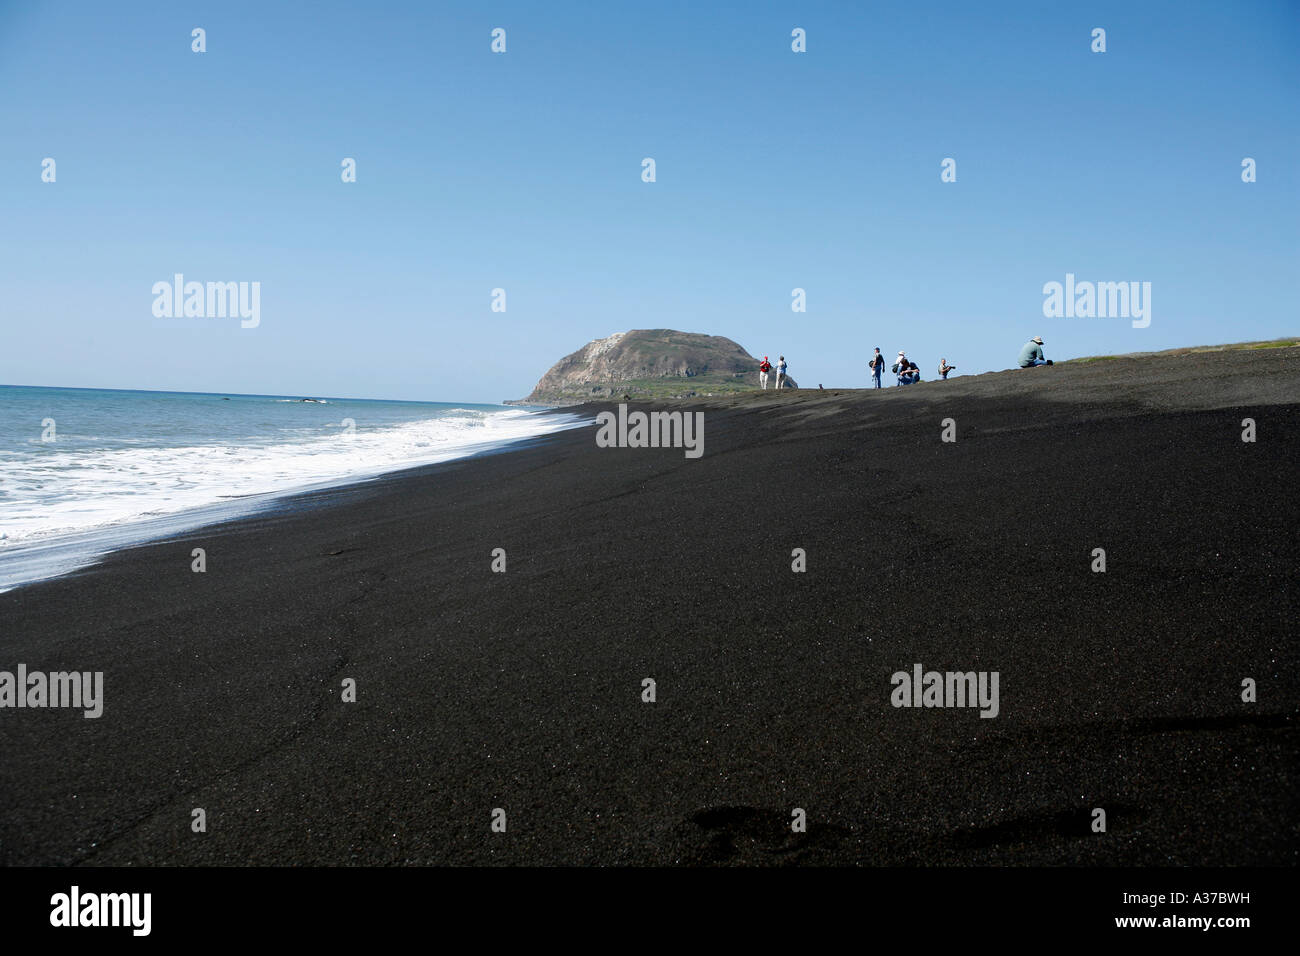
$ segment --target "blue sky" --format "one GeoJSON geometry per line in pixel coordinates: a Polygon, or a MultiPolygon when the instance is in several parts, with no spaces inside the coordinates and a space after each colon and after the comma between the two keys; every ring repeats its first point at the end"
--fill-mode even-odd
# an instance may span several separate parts
{"type": "Polygon", "coordinates": [[[1009,367],[1026,338],[1040,333],[1052,358],[1266,338],[1300,332],[1295,287],[1300,264],[1300,4],[1287,2],[957,3],[207,3],[0,3],[0,383],[492,402],[525,394],[552,362],[594,338],[633,328],[665,327],[730,336],[755,355],[784,353],[802,384],[863,385],[870,348],[907,351],[927,370],[945,356],[964,373],[1009,367]],[[189,280],[261,282],[261,325],[243,330],[236,319],[155,319],[152,286],[179,271],[189,280]],[[1151,282],[1151,325],[1141,330],[1118,318],[1043,318],[1043,285],[1069,273],[1082,280],[1151,282]],[[490,52],[492,28],[507,30],[507,53],[490,52]],[[357,183],[340,182],[343,158],[357,159],[357,183]],[[1242,157],[1256,159],[1258,182],[1241,182],[1242,157]],[[806,289],[807,313],[790,311],[792,288],[806,289]],[[957,182],[939,181],[944,157],[957,160],[957,182]],[[192,28],[206,29],[207,53],[191,52],[192,28]],[[807,53],[790,51],[793,28],[807,30],[807,53]],[[1090,51],[1092,28],[1106,29],[1107,52],[1090,51]],[[642,158],[656,159],[657,182],[641,182],[642,158]],[[56,159],[57,182],[40,181],[44,157],[56,159]],[[506,289],[507,312],[489,309],[496,287],[506,289]]]}

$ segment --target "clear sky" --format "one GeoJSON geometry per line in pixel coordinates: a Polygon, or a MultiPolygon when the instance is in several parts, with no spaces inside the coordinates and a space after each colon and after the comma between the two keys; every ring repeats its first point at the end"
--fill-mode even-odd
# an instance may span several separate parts
{"type": "Polygon", "coordinates": [[[551,363],[594,338],[629,329],[665,327],[730,336],[755,355],[784,353],[801,384],[862,385],[870,349],[906,350],[928,371],[944,356],[964,373],[1009,367],[1026,338],[1040,333],[1052,358],[1275,337],[1300,332],[1300,3],[1266,0],[1082,3],[447,2],[0,2],[0,383],[492,402],[525,395],[551,363]],[[261,282],[260,326],[244,330],[236,319],[156,319],[152,286],[180,271],[188,280],[261,282]],[[1139,330],[1124,318],[1043,318],[1043,285],[1069,273],[1081,280],[1151,282],[1151,326],[1139,330]],[[340,181],[344,157],[357,160],[357,183],[340,181]],[[792,29],[806,30],[807,53],[791,52],[792,29]],[[1257,182],[1242,183],[1242,158],[1257,161],[1257,182]],[[793,288],[806,289],[807,312],[791,312],[793,288]],[[1091,52],[1093,28],[1106,29],[1106,53],[1091,52]],[[491,311],[492,289],[505,288],[507,312],[491,311]],[[955,159],[957,182],[941,182],[941,161],[955,159]],[[206,30],[206,53],[191,52],[193,28],[206,30]],[[490,51],[495,27],[506,29],[506,53],[490,51]],[[642,182],[642,158],[655,159],[657,182],[642,182]],[[44,158],[56,160],[56,182],[41,182],[44,158]]]}

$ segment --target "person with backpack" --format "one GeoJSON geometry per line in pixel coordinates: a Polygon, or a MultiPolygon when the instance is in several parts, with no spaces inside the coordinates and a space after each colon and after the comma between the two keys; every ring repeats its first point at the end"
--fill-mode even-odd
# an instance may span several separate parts
{"type": "Polygon", "coordinates": [[[948,373],[956,368],[956,366],[951,366],[946,363],[946,358],[941,358],[941,362],[938,371],[942,380],[946,380],[948,373]]]}
{"type": "Polygon", "coordinates": [[[898,356],[898,362],[892,367],[898,377],[897,385],[911,384],[920,381],[919,369],[917,365],[906,357],[904,351],[899,351],[898,356]]]}
{"type": "Polygon", "coordinates": [[[760,378],[760,383],[764,391],[767,390],[768,376],[772,367],[766,354],[759,366],[760,378]]]}
{"type": "Polygon", "coordinates": [[[784,383],[786,379],[787,363],[783,356],[779,356],[779,362],[777,366],[776,389],[780,390],[784,387],[784,383]]]}
{"type": "Polygon", "coordinates": [[[875,347],[874,354],[869,363],[875,388],[877,389],[881,388],[881,377],[883,369],[883,358],[878,347],[875,347]]]}

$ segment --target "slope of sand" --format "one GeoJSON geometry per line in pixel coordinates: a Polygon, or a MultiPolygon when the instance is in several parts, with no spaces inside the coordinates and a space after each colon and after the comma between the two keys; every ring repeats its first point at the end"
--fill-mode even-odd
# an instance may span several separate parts
{"type": "Polygon", "coordinates": [[[104,670],[106,706],[98,721],[65,711],[0,710],[0,862],[7,864],[589,864],[1293,864],[1297,862],[1296,464],[1300,459],[1300,349],[1127,359],[985,375],[875,393],[808,390],[703,403],[706,452],[595,448],[593,428],[565,432],[527,447],[297,499],[291,509],[114,555],[94,570],[0,595],[0,668],[104,670]],[[919,663],[926,669],[999,672],[1001,713],[891,707],[891,674],[919,663]],[[190,572],[191,548],[207,549],[207,573],[190,572]],[[790,832],[792,809],[807,810],[808,833],[790,832]],[[1258,682],[1258,703],[1241,702],[1242,678],[1258,682]],[[1092,808],[1107,810],[1107,833],[1091,832],[1092,808]],[[507,573],[490,572],[492,549],[506,549],[507,573]],[[490,832],[492,808],[506,810],[507,832],[490,832]],[[344,678],[357,680],[358,702],[339,700],[344,678]],[[191,832],[192,809],[206,810],[208,833],[191,832]],[[941,419],[954,418],[958,441],[941,443],[941,419]],[[807,551],[807,573],[791,573],[794,548],[807,551]],[[1242,442],[1242,418],[1257,421],[1258,441],[1242,442]],[[657,681],[657,703],[641,702],[645,677],[657,681]],[[1107,572],[1091,572],[1093,549],[1106,549],[1107,572]]]}

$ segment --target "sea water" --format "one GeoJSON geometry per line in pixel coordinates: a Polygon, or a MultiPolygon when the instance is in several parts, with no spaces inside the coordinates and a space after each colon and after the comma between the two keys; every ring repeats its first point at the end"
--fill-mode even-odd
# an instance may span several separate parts
{"type": "Polygon", "coordinates": [[[493,405],[386,401],[292,396],[246,395],[0,386],[0,591],[83,567],[105,552],[265,509],[291,492],[348,482],[411,466],[454,459],[584,423],[577,416],[493,405]]]}

